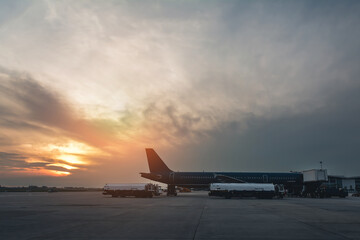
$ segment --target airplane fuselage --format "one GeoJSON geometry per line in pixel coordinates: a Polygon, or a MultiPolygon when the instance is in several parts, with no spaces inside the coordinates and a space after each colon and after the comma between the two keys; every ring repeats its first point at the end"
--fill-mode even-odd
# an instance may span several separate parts
{"type": "Polygon", "coordinates": [[[167,184],[190,188],[207,188],[211,183],[228,182],[233,182],[235,181],[253,183],[266,183],[283,184],[284,186],[301,187],[303,180],[303,174],[295,172],[293,173],[280,173],[258,172],[171,172],[169,173],[141,173],[141,176],[145,178],[167,184]]]}
{"type": "Polygon", "coordinates": [[[209,188],[211,183],[265,183],[282,184],[289,190],[293,192],[297,192],[301,191],[303,182],[303,174],[298,172],[282,173],[260,172],[177,172],[170,170],[154,150],[150,148],[146,150],[150,173],[141,173],[141,176],[148,179],[166,184],[174,190],[174,186],[190,188],[209,188]]]}

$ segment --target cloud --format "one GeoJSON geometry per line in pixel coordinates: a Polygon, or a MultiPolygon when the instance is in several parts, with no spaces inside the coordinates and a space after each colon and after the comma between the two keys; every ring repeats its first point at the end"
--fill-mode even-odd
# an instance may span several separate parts
{"type": "Polygon", "coordinates": [[[174,149],[170,152],[164,152],[172,169],[187,171],[288,171],[300,171],[320,167],[319,161],[323,161],[324,167],[328,169],[329,174],[351,176],[358,175],[360,152],[358,148],[360,141],[358,137],[360,133],[359,119],[360,115],[360,85],[355,72],[353,76],[345,82],[341,81],[334,82],[330,85],[322,87],[323,92],[321,96],[325,104],[313,111],[307,111],[298,113],[284,112],[274,118],[269,118],[255,115],[249,116],[242,121],[225,122],[217,128],[207,132],[207,140],[195,145],[191,144],[184,146],[180,149],[174,149]]]}
{"type": "Polygon", "coordinates": [[[0,158],[1,172],[2,174],[20,176],[24,174],[30,173],[31,176],[33,172],[36,175],[43,175],[58,176],[67,175],[71,173],[64,171],[64,167],[57,167],[60,163],[53,159],[48,159],[43,157],[27,155],[14,153],[0,152],[0,158]]]}
{"type": "MultiPolygon", "coordinates": [[[[224,167],[220,162],[224,160],[229,168],[274,170],[301,169],[320,159],[331,162],[333,167],[346,172],[341,163],[336,163],[335,156],[357,157],[357,152],[351,146],[357,143],[350,130],[357,127],[358,86],[360,46],[359,3],[355,1],[340,2],[334,1],[271,2],[261,1],[193,1],[103,2],[36,1],[20,4],[1,2],[9,10],[0,17],[0,65],[5,66],[1,69],[0,90],[0,127],[3,133],[0,137],[1,151],[21,154],[23,150],[32,153],[50,143],[57,146],[69,146],[73,141],[101,150],[106,156],[86,156],[94,162],[110,161],[111,168],[103,164],[93,176],[105,179],[101,171],[113,176],[119,175],[115,169],[132,179],[129,172],[145,167],[143,147],[155,147],[173,159],[169,161],[180,169],[183,165],[184,152],[188,151],[187,157],[195,166],[224,167]]],[[[67,177],[81,183],[81,172],[67,177]]]]}
{"type": "Polygon", "coordinates": [[[2,68],[0,74],[0,107],[1,111],[0,122],[0,128],[3,134],[0,139],[0,149],[4,151],[1,155],[1,167],[7,171],[7,174],[35,174],[56,176],[59,175],[67,175],[74,171],[68,170],[79,169],[84,170],[87,169],[81,163],[86,161],[86,165],[93,164],[86,158],[96,157],[104,159],[106,148],[113,137],[100,132],[92,122],[82,118],[79,114],[75,113],[68,103],[57,93],[43,86],[27,74],[9,70],[2,68]],[[72,144],[77,141],[85,144],[72,144]],[[82,151],[87,154],[78,154],[78,151],[82,151]]]}
{"type": "Polygon", "coordinates": [[[69,137],[83,141],[93,146],[105,149],[110,143],[110,141],[119,142],[113,139],[112,134],[107,135],[97,130],[95,126],[92,122],[82,118],[81,114],[76,113],[67,101],[61,98],[59,94],[41,85],[27,74],[17,72],[2,70],[1,83],[1,107],[2,111],[1,120],[1,126],[8,129],[26,129],[45,134],[54,134],[58,131],[69,137]]]}

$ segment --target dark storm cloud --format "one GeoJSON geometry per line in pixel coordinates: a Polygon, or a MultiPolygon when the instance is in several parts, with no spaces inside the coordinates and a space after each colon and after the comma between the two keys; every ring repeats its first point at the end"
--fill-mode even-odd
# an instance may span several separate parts
{"type": "Polygon", "coordinates": [[[0,152],[0,159],[3,161],[22,161],[26,159],[27,158],[19,154],[14,153],[0,152]]]}
{"type": "MultiPolygon", "coordinates": [[[[226,9],[223,20],[226,24],[218,26],[222,33],[215,37],[218,47],[214,49],[231,68],[232,62],[227,60],[235,55],[240,56],[248,56],[249,68],[254,74],[249,76],[246,85],[241,85],[241,79],[224,71],[217,71],[216,67],[220,68],[221,64],[214,64],[214,68],[202,74],[195,86],[198,95],[206,96],[209,91],[213,96],[219,91],[239,100],[239,104],[250,100],[251,107],[238,111],[234,110],[234,116],[243,116],[220,122],[216,128],[206,132],[211,139],[207,139],[196,145],[190,145],[169,155],[171,163],[176,165],[173,169],[188,170],[204,170],[251,171],[277,171],[300,170],[319,167],[319,161],[323,161],[331,174],[360,175],[360,80],[360,41],[360,18],[358,14],[360,6],[358,1],[303,1],[299,2],[279,1],[252,1],[251,4],[241,2],[234,7],[226,9]],[[240,99],[249,92],[252,81],[257,81],[264,91],[254,94],[250,92],[251,98],[240,99]],[[255,99],[260,99],[265,95],[274,96],[264,99],[264,106],[258,113],[255,99]],[[262,58],[267,64],[261,64],[262,58]],[[284,89],[286,94],[280,95],[284,89]],[[292,102],[295,95],[297,100],[292,102]]],[[[192,62],[194,67],[200,67],[192,62]]],[[[244,65],[238,64],[239,69],[244,65]]]]}
{"type": "MultiPolygon", "coordinates": [[[[59,96],[44,87],[27,74],[8,70],[0,68],[1,72],[7,75],[9,79],[1,82],[1,86],[0,90],[1,96],[12,100],[11,104],[16,104],[18,108],[11,109],[12,106],[2,106],[3,112],[11,116],[27,115],[27,119],[48,125],[59,126],[65,126],[72,120],[71,117],[72,112],[70,108],[66,106],[66,104],[60,100],[59,96]],[[23,111],[19,113],[19,107],[23,111]]],[[[23,123],[23,126],[30,126],[30,123],[23,123]]]]}
{"type": "Polygon", "coordinates": [[[246,131],[243,127],[243,123],[237,122],[225,123],[216,130],[208,133],[214,140],[204,142],[196,146],[189,146],[174,154],[174,162],[183,169],[185,165],[187,170],[204,170],[247,171],[277,171],[304,170],[320,167],[319,161],[323,161],[325,167],[332,174],[359,175],[360,163],[360,82],[356,79],[344,85],[341,81],[332,85],[332,90],[325,95],[326,104],[315,111],[295,114],[284,112],[278,118],[268,119],[255,116],[246,117],[246,131]]]}
{"type": "Polygon", "coordinates": [[[24,156],[26,155],[16,153],[0,152],[0,164],[1,168],[9,171],[15,170],[19,170],[34,169],[41,167],[46,167],[47,164],[54,162],[54,161],[50,159],[46,159],[46,160],[42,158],[38,160],[44,161],[42,162],[25,162],[31,157],[29,156],[24,156]]]}
{"type": "Polygon", "coordinates": [[[44,134],[54,134],[54,132],[49,129],[43,127],[27,122],[19,120],[0,119],[0,126],[5,127],[3,128],[22,130],[32,130],[37,132],[41,132],[44,134]]]}
{"type": "Polygon", "coordinates": [[[183,111],[179,110],[179,106],[175,103],[171,101],[168,101],[164,103],[156,103],[154,102],[147,105],[142,112],[142,115],[144,119],[145,128],[150,129],[156,135],[153,137],[159,137],[165,139],[170,143],[175,144],[183,141],[184,140],[190,140],[194,138],[200,137],[203,135],[202,131],[198,129],[198,125],[201,125],[204,120],[207,120],[205,116],[201,116],[199,113],[187,112],[184,113],[183,111]]]}
{"type": "Polygon", "coordinates": [[[0,84],[0,113],[0,126],[2,129],[27,130],[48,135],[52,135],[55,133],[49,128],[44,127],[46,126],[51,127],[55,125],[60,127],[70,121],[69,113],[71,114],[70,110],[65,107],[65,104],[62,103],[55,94],[48,90],[38,83],[27,74],[8,70],[0,67],[0,73],[2,74],[0,84]]]}
{"type": "MultiPolygon", "coordinates": [[[[59,159],[55,159],[44,157],[34,154],[19,153],[5,152],[0,152],[0,165],[1,167],[0,172],[5,170],[8,173],[20,171],[38,170],[40,169],[60,171],[70,171],[61,165],[62,164],[69,166],[67,162],[59,159]],[[55,164],[60,164],[58,166],[55,164]]],[[[84,155],[78,154],[72,154],[76,156],[84,157],[84,155]]],[[[75,164],[70,164],[73,165],[75,164]]]]}

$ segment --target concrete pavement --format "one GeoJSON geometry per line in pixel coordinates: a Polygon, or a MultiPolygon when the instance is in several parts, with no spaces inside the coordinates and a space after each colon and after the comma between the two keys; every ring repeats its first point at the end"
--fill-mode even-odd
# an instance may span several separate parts
{"type": "Polygon", "coordinates": [[[78,193],[57,193],[0,193],[0,239],[360,239],[360,198],[311,199],[291,198],[269,200],[265,199],[235,199],[209,198],[206,192],[182,193],[178,197],[136,198],[112,198],[108,196],[103,196],[100,192],[78,193]]]}

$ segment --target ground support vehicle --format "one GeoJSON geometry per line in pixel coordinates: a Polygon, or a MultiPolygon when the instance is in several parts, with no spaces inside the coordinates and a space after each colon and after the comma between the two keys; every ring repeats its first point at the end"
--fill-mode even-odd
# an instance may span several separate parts
{"type": "Polygon", "coordinates": [[[318,185],[312,184],[313,185],[306,184],[304,185],[304,189],[301,196],[303,197],[320,198],[324,198],[339,197],[344,198],[348,196],[348,193],[346,189],[336,187],[331,184],[327,183],[319,183],[318,185]]]}
{"type": "MultiPolygon", "coordinates": [[[[212,183],[210,186],[209,196],[213,196],[224,197],[228,199],[234,197],[246,197],[267,198],[269,199],[278,196],[280,197],[280,190],[275,188],[275,184],[255,183],[212,183]]],[[[283,196],[281,193],[281,197],[283,196]]]]}
{"type": "Polygon", "coordinates": [[[321,196],[326,197],[331,197],[335,196],[339,197],[344,198],[348,196],[348,192],[346,189],[342,188],[338,188],[335,186],[333,186],[333,184],[324,183],[319,187],[319,191],[321,195],[321,196]]]}
{"type": "Polygon", "coordinates": [[[117,183],[113,184],[105,184],[103,194],[106,195],[110,195],[113,197],[130,197],[128,196],[147,198],[147,197],[151,198],[151,197],[160,195],[159,191],[159,187],[160,186],[148,183],[125,184],[120,184],[117,183]]]}

